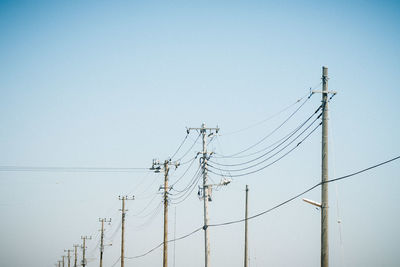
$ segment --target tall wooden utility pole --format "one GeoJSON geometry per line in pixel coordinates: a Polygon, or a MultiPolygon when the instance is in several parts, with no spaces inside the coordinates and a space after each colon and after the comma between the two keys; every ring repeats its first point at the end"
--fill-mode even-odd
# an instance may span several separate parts
{"type": "Polygon", "coordinates": [[[65,257],[67,256],[63,255],[62,258],[62,267],[65,267],[65,257]]]}
{"type": "Polygon", "coordinates": [[[329,94],[335,95],[337,93],[334,91],[328,91],[328,67],[322,67],[322,91],[313,91],[313,93],[322,93],[322,153],[321,176],[321,206],[320,204],[321,212],[321,267],[329,267],[329,253],[328,230],[328,182],[327,184],[328,179],[328,119],[329,121],[328,112],[329,94]]]}
{"type": "Polygon", "coordinates": [[[119,196],[119,200],[123,201],[122,202],[122,209],[120,210],[122,213],[121,233],[121,267],[124,267],[124,239],[125,221],[125,215],[127,210],[125,208],[125,201],[128,200],[132,200],[134,199],[133,195],[132,198],[128,198],[128,196],[119,196]]]}
{"type": "Polygon", "coordinates": [[[100,267],[102,267],[103,258],[104,246],[104,222],[111,222],[111,218],[109,219],[103,218],[99,218],[99,222],[101,222],[101,235],[100,252],[100,267]]]}
{"type": "Polygon", "coordinates": [[[81,245],[75,244],[73,245],[74,249],[74,267],[77,267],[77,248],[81,245]]]}
{"type": "Polygon", "coordinates": [[[205,246],[205,267],[210,267],[210,245],[209,238],[208,223],[209,219],[208,210],[208,203],[211,198],[211,188],[208,184],[208,169],[207,162],[209,158],[209,155],[207,151],[207,137],[218,133],[219,128],[207,128],[204,122],[200,128],[190,128],[186,131],[195,130],[200,131],[200,134],[202,134],[202,141],[203,145],[202,154],[202,162],[201,164],[203,172],[203,185],[202,189],[203,193],[204,215],[204,223],[203,230],[204,228],[205,246]],[[211,132],[207,136],[207,131],[211,132]]]}
{"type": "MultiPolygon", "coordinates": [[[[168,192],[170,188],[168,187],[169,167],[172,163],[176,169],[179,165],[179,162],[171,162],[171,159],[167,160],[165,160],[163,164],[164,176],[164,185],[159,188],[164,190],[163,203],[164,201],[164,224],[163,245],[163,267],[168,267],[168,192]]],[[[152,166],[149,170],[153,170],[157,173],[159,173],[161,168],[161,163],[157,160],[153,160],[152,166]]]]}
{"type": "Polygon", "coordinates": [[[90,240],[92,239],[91,235],[90,237],[86,236],[81,236],[81,238],[83,241],[83,245],[81,247],[83,252],[82,255],[82,267],[85,267],[86,265],[86,259],[85,255],[86,247],[86,240],[90,240]]]}
{"type": "Polygon", "coordinates": [[[68,267],[72,267],[70,265],[70,252],[73,250],[67,249],[69,250],[65,250],[63,251],[69,253],[67,255],[68,263],[68,267]]]}
{"type": "Polygon", "coordinates": [[[323,66],[322,71],[322,171],[321,175],[322,181],[321,204],[321,267],[329,267],[329,254],[328,231],[328,183],[325,182],[328,181],[328,115],[328,68],[323,66]]]}
{"type": "Polygon", "coordinates": [[[248,190],[248,185],[246,185],[246,189],[245,206],[245,241],[244,258],[244,267],[248,267],[248,194],[249,188],[248,190]]]}

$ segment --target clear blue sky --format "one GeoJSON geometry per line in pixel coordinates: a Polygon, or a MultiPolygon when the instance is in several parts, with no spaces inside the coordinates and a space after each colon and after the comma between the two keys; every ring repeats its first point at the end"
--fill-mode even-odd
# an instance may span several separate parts
{"type": "MultiPolygon", "coordinates": [[[[396,156],[400,153],[399,100],[400,50],[400,5],[393,1],[39,1],[1,1],[0,6],[0,166],[131,167],[150,167],[153,157],[163,160],[172,155],[185,136],[187,127],[199,127],[203,121],[210,127],[220,126],[220,135],[208,148],[217,153],[234,153],[258,141],[288,116],[290,110],[266,122],[236,134],[226,134],[254,124],[274,114],[308,93],[309,88],[319,84],[322,65],[329,68],[329,89],[339,91],[330,104],[330,177],[334,178],[396,156]]],[[[98,265],[99,217],[110,217],[114,221],[107,226],[106,239],[114,245],[105,249],[105,266],[111,266],[119,256],[120,194],[136,194],[137,200],[128,202],[126,257],[142,254],[162,241],[162,213],[157,208],[161,202],[161,195],[157,195],[163,176],[143,171],[124,173],[74,172],[0,172],[0,266],[53,266],[65,250],[81,242],[80,235],[93,235],[88,244],[89,267],[98,265]]],[[[395,162],[379,169],[330,185],[330,266],[398,266],[400,262],[397,245],[399,238],[399,163],[395,162]]],[[[210,210],[210,223],[216,223],[243,218],[244,212],[244,186],[250,186],[250,215],[265,210],[319,182],[321,137],[319,129],[299,148],[278,163],[256,174],[234,179],[230,185],[214,192],[210,210]]],[[[299,199],[275,211],[250,222],[250,266],[319,266],[319,212],[299,199]]],[[[211,229],[211,266],[243,266],[243,223],[225,227],[211,229]]],[[[202,225],[202,205],[195,189],[183,203],[170,205],[170,237],[174,236],[175,212],[177,238],[202,225]]],[[[203,266],[203,233],[199,233],[176,243],[175,266],[203,266]]],[[[272,142],[303,121],[320,103],[320,95],[314,95],[288,125],[265,143],[272,142]]],[[[162,264],[161,248],[145,257],[126,261],[126,266],[154,266],[162,264]]],[[[195,172],[195,165],[176,187],[184,188],[195,172]]],[[[171,174],[171,183],[177,180],[186,168],[186,164],[171,174]]],[[[320,201],[320,192],[317,188],[304,197],[320,201]]],[[[181,151],[187,150],[197,137],[192,132],[181,151]]],[[[192,157],[202,148],[199,142],[186,158],[192,157]]],[[[170,249],[170,267],[174,259],[172,243],[170,249]]],[[[217,183],[221,177],[210,175],[211,180],[217,183]]]]}

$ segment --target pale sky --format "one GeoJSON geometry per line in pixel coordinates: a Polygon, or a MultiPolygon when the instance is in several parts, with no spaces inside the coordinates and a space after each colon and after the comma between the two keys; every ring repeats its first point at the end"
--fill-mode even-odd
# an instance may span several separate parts
{"type": "MultiPolygon", "coordinates": [[[[164,176],[142,169],[129,172],[55,171],[49,167],[132,168],[150,168],[153,157],[163,161],[174,153],[186,135],[186,127],[200,127],[203,122],[210,127],[220,127],[219,136],[210,142],[208,149],[217,155],[232,154],[252,145],[270,133],[302,103],[310,88],[321,89],[321,67],[329,68],[329,89],[338,92],[329,105],[329,178],[336,178],[400,155],[399,98],[398,78],[400,74],[400,5],[394,1],[59,1],[1,1],[0,6],[0,125],[0,232],[0,266],[53,266],[75,244],[81,244],[81,235],[93,236],[87,243],[88,267],[98,266],[100,218],[112,218],[111,224],[106,226],[106,243],[114,244],[104,250],[104,266],[110,266],[118,260],[120,249],[120,195],[135,195],[136,199],[127,202],[126,239],[126,258],[145,253],[162,242],[162,218],[160,186],[164,176]],[[44,171],[8,171],[6,166],[45,167],[44,171]]],[[[400,257],[398,251],[400,208],[399,180],[400,162],[395,162],[339,182],[329,184],[330,266],[400,266],[400,257]]],[[[253,215],[273,207],[319,182],[321,173],[321,132],[320,127],[294,151],[275,164],[251,175],[233,178],[231,184],[213,191],[213,200],[210,204],[210,223],[215,224],[244,218],[244,185],[249,184],[249,214],[253,215]]],[[[299,198],[272,212],[249,221],[249,242],[250,266],[320,266],[320,212],[299,198]]],[[[197,180],[182,198],[172,190],[169,211],[169,235],[171,239],[187,234],[203,225],[203,205],[197,196],[197,180]]],[[[244,223],[210,228],[211,266],[243,266],[244,223]]],[[[169,267],[204,267],[203,230],[169,245],[169,267]]],[[[265,148],[305,121],[320,104],[321,96],[315,93],[285,125],[248,153],[265,148]]],[[[171,172],[170,181],[178,191],[190,185],[200,163],[196,160],[183,177],[189,163],[171,172]]],[[[125,260],[125,266],[162,266],[162,249],[158,248],[144,257],[125,260]]],[[[202,148],[196,132],[192,131],[175,158],[179,158],[195,144],[181,162],[192,159],[202,148]]],[[[303,197],[320,201],[319,186],[303,197]]],[[[235,164],[255,158],[217,160],[221,164],[235,164]]],[[[209,182],[218,183],[222,177],[211,173],[209,182]]]]}

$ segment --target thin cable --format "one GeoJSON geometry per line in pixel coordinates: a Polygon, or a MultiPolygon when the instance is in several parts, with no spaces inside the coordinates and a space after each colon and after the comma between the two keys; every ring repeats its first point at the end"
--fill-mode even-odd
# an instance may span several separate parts
{"type": "MultiPolygon", "coordinates": [[[[198,176],[195,183],[193,183],[193,186],[189,192],[188,190],[188,192],[184,198],[176,202],[171,201],[171,204],[177,205],[185,201],[191,194],[196,187],[195,185],[197,185],[200,180],[200,179],[202,176],[203,175],[198,175],[198,176]]],[[[176,200],[175,201],[179,199],[179,198],[175,199],[172,200],[176,200]]]]}
{"type": "Polygon", "coordinates": [[[137,213],[136,214],[132,214],[132,216],[136,217],[140,217],[139,215],[143,213],[152,203],[154,200],[158,195],[156,193],[154,196],[148,203],[144,208],[137,213]]]}
{"type": "Polygon", "coordinates": [[[315,116],[322,107],[322,105],[320,105],[314,112],[314,113],[310,116],[302,123],[293,130],[278,140],[264,148],[249,154],[244,155],[240,156],[233,156],[235,157],[225,156],[223,155],[223,151],[221,156],[217,156],[220,154],[218,153],[214,153],[214,154],[218,155],[213,157],[215,158],[243,158],[255,155],[265,151],[266,150],[277,144],[283,140],[284,140],[298,131],[314,116],[315,116]]]}
{"type": "Polygon", "coordinates": [[[139,215],[135,217],[141,218],[145,218],[151,216],[153,215],[151,214],[154,214],[162,203],[161,201],[160,201],[155,208],[154,208],[149,212],[148,212],[144,215],[139,215]]]}
{"type": "MultiPolygon", "coordinates": [[[[168,243],[181,240],[186,238],[194,234],[203,229],[203,227],[200,227],[195,230],[191,232],[190,233],[175,239],[169,240],[166,242],[168,243]]],[[[163,242],[158,245],[145,253],[136,256],[130,257],[124,257],[127,259],[134,259],[143,257],[147,255],[160,247],[165,243],[163,242]]]]}
{"type": "Polygon", "coordinates": [[[277,131],[291,119],[301,108],[305,105],[312,95],[311,93],[310,96],[293,112],[289,115],[289,117],[284,120],[281,124],[260,140],[254,144],[245,149],[238,152],[230,155],[226,157],[232,157],[243,153],[249,150],[263,142],[265,140],[277,131]]]}
{"type": "MultiPolygon", "coordinates": [[[[247,221],[258,217],[268,213],[290,202],[311,191],[321,185],[323,184],[320,181],[319,183],[292,197],[287,200],[280,203],[271,208],[247,218],[247,221]]],[[[391,159],[364,169],[347,175],[330,180],[325,182],[328,183],[337,181],[351,177],[364,172],[378,167],[389,163],[396,160],[400,159],[400,155],[396,157],[391,159]]],[[[246,221],[246,218],[238,220],[215,224],[208,225],[208,227],[216,227],[229,225],[239,223],[246,221]]],[[[146,256],[164,244],[164,241],[157,246],[153,248],[145,253],[136,256],[130,257],[124,257],[127,259],[134,259],[146,256]]],[[[168,243],[184,239],[205,228],[203,227],[199,227],[190,233],[181,237],[167,241],[168,243]]]]}
{"type": "Polygon", "coordinates": [[[190,188],[192,183],[196,178],[198,174],[200,169],[201,169],[201,166],[199,166],[196,171],[194,175],[191,179],[189,183],[184,189],[180,190],[176,189],[172,187],[172,190],[178,192],[178,194],[170,194],[174,196],[176,195],[179,195],[179,193],[183,193],[183,192],[187,191],[188,188],[190,188]]]}
{"type": "MultiPolygon", "coordinates": [[[[255,173],[260,171],[274,164],[279,161],[283,158],[287,156],[289,154],[294,150],[299,147],[299,145],[307,139],[321,124],[322,123],[320,123],[295,146],[280,157],[274,161],[269,164],[258,169],[253,171],[241,174],[233,175],[230,174],[231,177],[238,177],[247,175],[255,173]]],[[[219,175],[219,174],[209,169],[208,171],[217,175],[219,175]]],[[[207,165],[217,170],[221,170],[210,165],[207,165]]],[[[222,170],[228,172],[233,171],[231,170],[222,170]]]]}
{"type": "Polygon", "coordinates": [[[380,163],[367,168],[361,170],[344,176],[333,179],[326,181],[326,183],[329,183],[337,181],[351,177],[367,171],[381,166],[389,163],[396,160],[400,159],[400,156],[398,156],[391,159],[380,163]]]}
{"type": "Polygon", "coordinates": [[[25,172],[101,172],[105,173],[110,172],[114,173],[119,172],[127,172],[146,171],[150,170],[147,168],[113,167],[62,167],[56,166],[52,167],[46,166],[37,166],[39,167],[31,166],[0,166],[0,172],[19,172],[17,171],[25,172]]]}
{"type": "MultiPolygon", "coordinates": [[[[291,141],[282,148],[275,153],[259,162],[244,168],[238,169],[229,169],[228,171],[233,172],[238,171],[243,171],[257,166],[272,158],[273,157],[278,154],[285,149],[294,142],[315,123],[315,121],[319,119],[319,118],[322,114],[319,115],[314,121],[299,134],[291,141]]],[[[274,151],[277,148],[282,145],[288,140],[289,140],[291,136],[283,142],[272,149],[261,156],[257,157],[258,158],[242,163],[238,164],[224,165],[222,166],[238,166],[254,162],[263,157],[274,151]]],[[[222,169],[212,166],[214,165],[209,164],[207,165],[215,169],[223,171],[227,171],[227,170],[222,169]]]]}
{"type": "MultiPolygon", "coordinates": [[[[361,170],[356,172],[323,182],[320,182],[300,193],[292,197],[269,209],[249,217],[248,216],[248,220],[250,220],[270,212],[296,199],[305,194],[318,187],[324,183],[328,183],[335,182],[341,180],[346,179],[381,166],[389,163],[396,160],[400,159],[400,155],[389,160],[380,163],[361,170]]],[[[237,220],[223,223],[215,224],[208,225],[208,226],[213,227],[228,225],[243,222],[247,219],[239,219],[241,220],[237,220]]]]}
{"type": "Polygon", "coordinates": [[[287,106],[281,110],[270,116],[260,121],[248,126],[238,130],[226,133],[220,136],[225,136],[234,134],[242,132],[249,129],[253,128],[270,120],[278,116],[284,112],[300,102],[306,97],[310,95],[309,92],[298,99],[293,103],[287,106]]]}
{"type": "Polygon", "coordinates": [[[199,134],[189,149],[184,155],[177,160],[177,161],[181,161],[193,148],[200,136],[200,134],[199,134]]]}
{"type": "MultiPolygon", "coordinates": [[[[224,166],[231,167],[245,165],[256,161],[266,156],[284,144],[300,130],[311,117],[308,119],[303,123],[294,131],[282,141],[273,148],[269,150],[263,154],[255,158],[241,163],[231,164],[223,164],[210,160],[208,161],[210,162],[220,166],[224,166]]],[[[320,113],[320,115],[311,122],[309,126],[308,126],[296,137],[283,148],[284,149],[289,145],[299,138],[302,134],[314,124],[316,120],[317,120],[321,117],[322,113],[320,113]]],[[[245,168],[243,169],[239,169],[242,170],[247,169],[245,168]]],[[[261,161],[260,163],[264,162],[265,161],[261,161]]],[[[266,159],[267,161],[270,157],[266,159]]],[[[253,165],[253,167],[255,166],[257,165],[253,165]]],[[[247,167],[250,168],[252,167],[247,167]]]]}
{"type": "Polygon", "coordinates": [[[190,133],[187,133],[184,139],[181,143],[178,148],[175,152],[170,158],[172,160],[176,155],[183,145],[187,139],[189,134],[190,133]]]}
{"type": "Polygon", "coordinates": [[[197,157],[197,156],[193,158],[189,166],[184,172],[171,186],[172,189],[173,187],[173,186],[177,184],[187,173],[192,166],[195,161],[195,160],[197,157]]]}
{"type": "Polygon", "coordinates": [[[151,224],[158,215],[162,209],[162,202],[160,202],[155,211],[146,221],[138,226],[136,227],[139,229],[143,229],[151,224]]]}
{"type": "Polygon", "coordinates": [[[116,261],[111,267],[113,267],[120,261],[121,257],[119,257],[116,261]]]}

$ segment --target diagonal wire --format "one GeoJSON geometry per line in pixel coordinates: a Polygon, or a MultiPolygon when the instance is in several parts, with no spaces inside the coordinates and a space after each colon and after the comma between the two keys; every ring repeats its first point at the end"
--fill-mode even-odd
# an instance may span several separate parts
{"type": "Polygon", "coordinates": [[[310,95],[295,111],[290,114],[288,118],[287,118],[279,125],[273,130],[257,142],[254,144],[236,153],[226,156],[227,157],[233,157],[243,153],[253,148],[261,143],[268,138],[277,131],[291,119],[307,102],[310,98],[312,94],[310,94],[310,95]]]}

